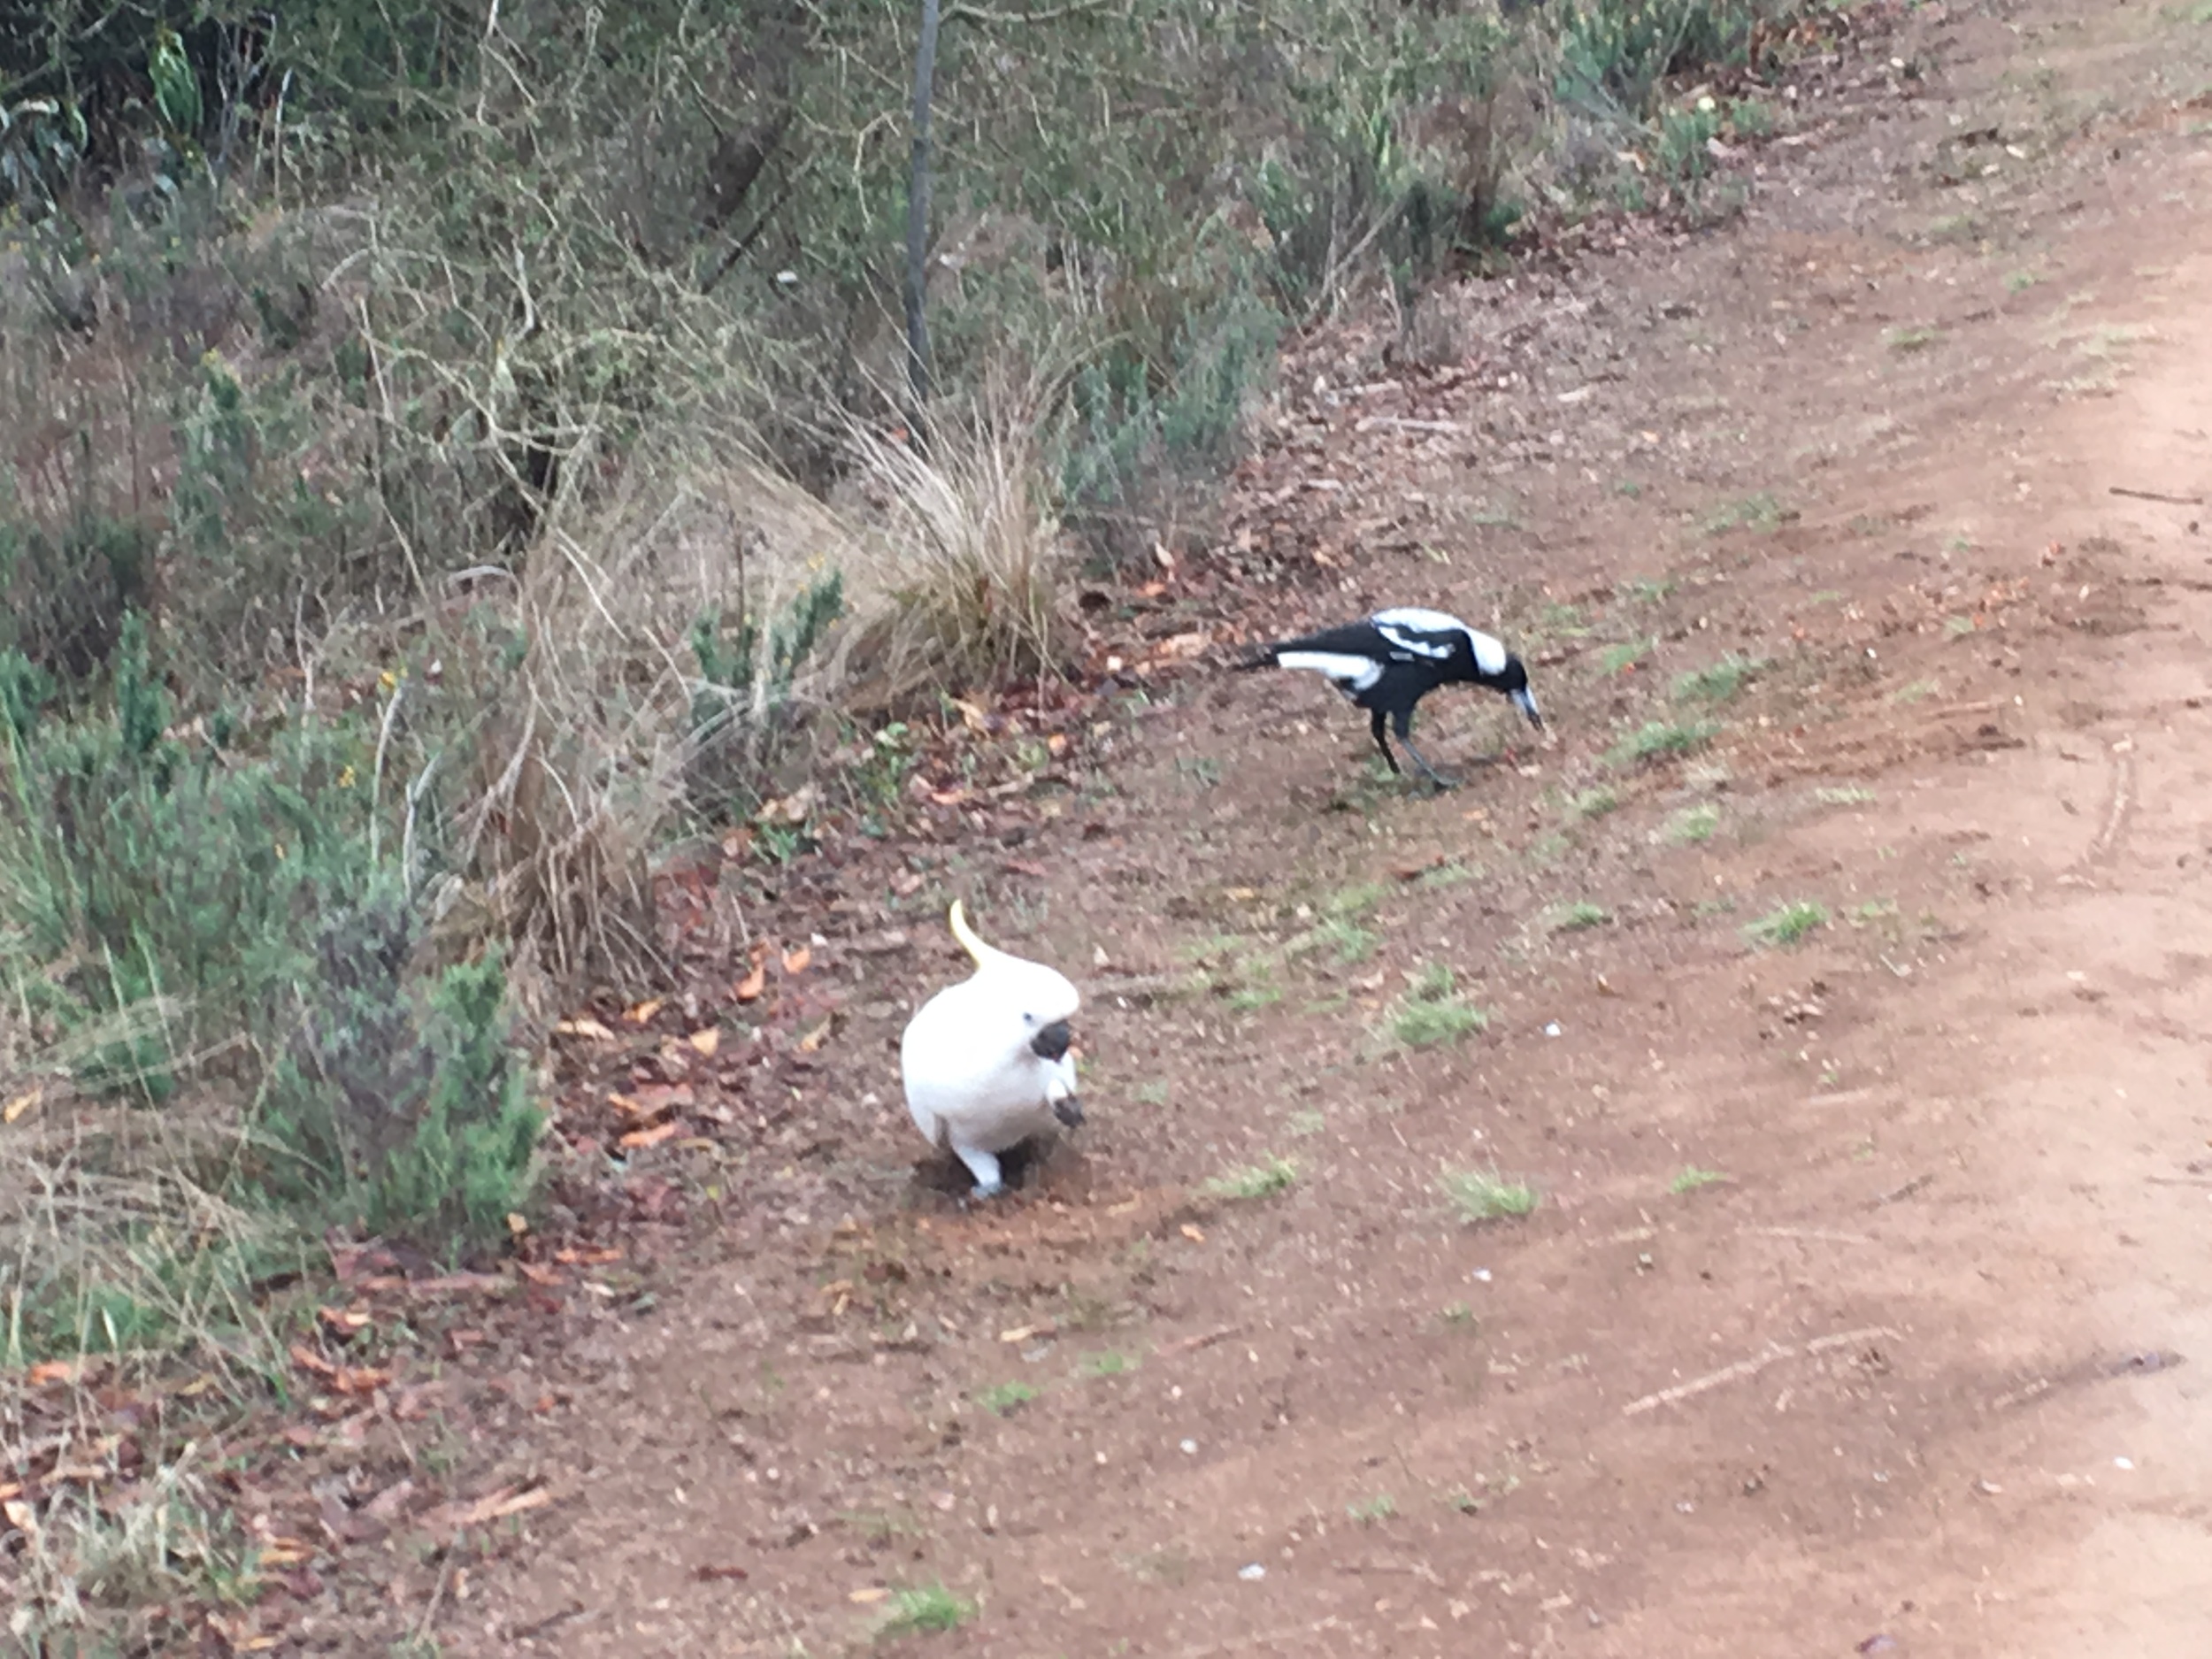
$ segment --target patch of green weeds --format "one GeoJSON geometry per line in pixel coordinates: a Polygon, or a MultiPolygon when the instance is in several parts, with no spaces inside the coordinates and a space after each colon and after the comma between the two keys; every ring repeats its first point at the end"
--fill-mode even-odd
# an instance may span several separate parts
{"type": "Polygon", "coordinates": [[[1240,986],[1230,992],[1226,999],[1229,1006],[1235,1011],[1245,1013],[1254,1012],[1271,1006],[1281,1000],[1283,993],[1279,987],[1263,980],[1255,980],[1240,986]]]}
{"type": "Polygon", "coordinates": [[[1569,803],[1570,811],[1578,819],[1589,820],[1603,817],[1616,810],[1621,803],[1617,793],[1608,786],[1598,786],[1578,793],[1569,803]]]}
{"type": "Polygon", "coordinates": [[[1532,1183],[1502,1176],[1494,1167],[1487,1171],[1447,1170],[1439,1179],[1444,1193],[1466,1221],[1476,1222],[1523,1218],[1532,1213],[1540,1202],[1540,1195],[1532,1183]]]}
{"type": "Polygon", "coordinates": [[[1935,680],[1924,679],[1911,682],[1892,693],[1890,701],[1894,704],[1908,705],[1922,701],[1935,694],[1939,689],[1935,680]]]}
{"type": "Polygon", "coordinates": [[[1701,521],[1699,527],[1708,536],[1717,536],[1740,528],[1769,534],[1797,515],[1770,492],[1760,492],[1737,500],[1719,504],[1701,521]]]}
{"type": "Polygon", "coordinates": [[[1295,1162],[1271,1154],[1261,1163],[1233,1169],[1208,1181],[1203,1189],[1210,1196],[1233,1201],[1256,1201],[1280,1193],[1294,1184],[1299,1171],[1295,1162]]]}
{"type": "Polygon", "coordinates": [[[1605,754],[1606,764],[1619,768],[1691,754],[1709,744],[1720,729],[1717,723],[1650,721],[1620,739],[1605,754]]]}
{"type": "Polygon", "coordinates": [[[1040,1392],[1035,1386],[1018,1381],[1010,1381],[982,1391],[976,1396],[979,1404],[996,1416],[1007,1416],[1038,1398],[1040,1392]]]}
{"type": "Polygon", "coordinates": [[[1618,675],[1643,661],[1657,647],[1658,640],[1654,636],[1641,640],[1617,643],[1607,648],[1600,656],[1600,672],[1606,676],[1618,675]]]}
{"type": "Polygon", "coordinates": [[[1386,883],[1371,881],[1349,885],[1331,895],[1324,901],[1321,908],[1327,916],[1337,918],[1362,918],[1378,906],[1390,891],[1386,883]]]}
{"type": "Polygon", "coordinates": [[[1323,919],[1312,931],[1312,938],[1318,946],[1327,950],[1340,965],[1355,965],[1371,958],[1380,942],[1377,934],[1346,917],[1333,916],[1323,919]]]}
{"type": "Polygon", "coordinates": [[[1709,802],[1681,810],[1671,818],[1663,833],[1669,841],[1677,845],[1700,845],[1709,841],[1717,832],[1720,820],[1720,810],[1709,802]]]}
{"type": "Polygon", "coordinates": [[[1876,792],[1870,788],[1858,785],[1819,787],[1816,792],[1816,798],[1821,804],[1832,806],[1855,806],[1870,803],[1877,799],[1876,792]]]}
{"type": "Polygon", "coordinates": [[[1302,1110],[1293,1114],[1286,1121],[1286,1128],[1291,1135],[1305,1138],[1320,1133],[1325,1126],[1326,1120],[1323,1113],[1313,1110],[1302,1110]]]}
{"type": "Polygon", "coordinates": [[[1399,1046],[1419,1050],[1446,1044],[1487,1028],[1488,1016],[1459,995],[1452,970],[1440,963],[1426,965],[1411,983],[1406,995],[1387,1018],[1387,1035],[1399,1046]]]}
{"type": "Polygon", "coordinates": [[[1678,701],[1696,701],[1717,704],[1733,700],[1747,682],[1768,665],[1765,660],[1738,656],[1731,653],[1711,665],[1679,675],[1673,683],[1673,695],[1678,701]]]}
{"type": "Polygon", "coordinates": [[[1893,328],[1885,335],[1886,344],[1893,350],[1904,355],[1924,349],[1940,339],[1940,331],[1932,326],[1915,325],[1893,328]]]}
{"type": "Polygon", "coordinates": [[[1601,906],[1588,901],[1577,901],[1556,908],[1548,920],[1550,931],[1555,933],[1587,930],[1608,925],[1613,919],[1611,912],[1601,906]]]}
{"type": "Polygon", "coordinates": [[[1726,1182],[1730,1178],[1721,1171],[1691,1166],[1684,1169],[1671,1180],[1668,1190],[1671,1195],[1680,1196],[1705,1187],[1726,1182]]]}
{"type": "Polygon", "coordinates": [[[1813,901],[1799,901],[1784,904],[1744,926],[1745,936],[1755,945],[1769,948],[1792,948],[1830,921],[1830,914],[1825,907],[1813,901]]]}
{"type": "Polygon", "coordinates": [[[1078,1364],[1078,1374],[1084,1378],[1094,1379],[1109,1379],[1126,1375],[1138,1369],[1141,1362],[1137,1356],[1110,1348],[1085,1356],[1078,1364]]]}
{"type": "Polygon", "coordinates": [[[888,1638],[916,1633],[953,1632],[976,1613],[975,1604],[960,1598],[939,1582],[926,1586],[903,1587],[894,1593],[887,1613],[878,1627],[879,1637],[888,1638]]]}
{"type": "Polygon", "coordinates": [[[1384,1494],[1347,1506],[1348,1514],[1354,1522],[1362,1525],[1373,1525],[1394,1517],[1398,1510],[1393,1496],[1384,1494]]]}

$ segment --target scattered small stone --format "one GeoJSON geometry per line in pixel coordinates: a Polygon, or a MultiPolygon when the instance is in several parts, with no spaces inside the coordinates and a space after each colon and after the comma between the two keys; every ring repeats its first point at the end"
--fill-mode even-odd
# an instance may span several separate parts
{"type": "Polygon", "coordinates": [[[1187,1455],[1194,1455],[1197,1453],[1198,1448],[1197,1442],[1191,1439],[1185,1439],[1179,1442],[1181,1451],[1187,1455]]]}
{"type": "Polygon", "coordinates": [[[1555,1038],[1562,1035],[1562,1027],[1559,1022],[1553,1021],[1548,1023],[1544,1028],[1546,1036],[1555,1038]]]}
{"type": "Polygon", "coordinates": [[[1263,1564],[1255,1562],[1245,1566],[1239,1571],[1238,1577],[1242,1580],[1249,1582],[1256,1582],[1265,1578],[1266,1570],[1263,1564]]]}

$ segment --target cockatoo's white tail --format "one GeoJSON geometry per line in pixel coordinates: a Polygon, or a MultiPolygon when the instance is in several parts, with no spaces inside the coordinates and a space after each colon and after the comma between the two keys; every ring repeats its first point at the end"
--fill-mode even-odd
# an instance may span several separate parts
{"type": "Polygon", "coordinates": [[[966,920],[962,900],[956,900],[951,906],[949,918],[950,928],[956,939],[977,963],[979,968],[987,967],[995,960],[1004,960],[1004,953],[981,941],[966,920]]]}

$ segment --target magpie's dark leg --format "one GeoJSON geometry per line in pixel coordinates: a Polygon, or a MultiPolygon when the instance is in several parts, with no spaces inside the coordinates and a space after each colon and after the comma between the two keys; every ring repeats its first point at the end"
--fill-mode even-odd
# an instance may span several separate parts
{"type": "Polygon", "coordinates": [[[1394,721],[1396,736],[1422,772],[1440,790],[1453,787],[1453,781],[1439,772],[1428,763],[1410,741],[1411,709],[1399,710],[1394,721]]]}
{"type": "MultiPolygon", "coordinates": [[[[1373,739],[1393,775],[1401,775],[1401,769],[1386,737],[1386,711],[1379,708],[1371,710],[1371,729],[1373,739]]],[[[1403,738],[1405,722],[1402,715],[1400,718],[1400,736],[1403,738]]]]}

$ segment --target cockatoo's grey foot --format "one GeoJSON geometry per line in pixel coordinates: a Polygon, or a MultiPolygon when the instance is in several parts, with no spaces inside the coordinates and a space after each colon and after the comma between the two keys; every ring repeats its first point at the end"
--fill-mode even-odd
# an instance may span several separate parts
{"type": "Polygon", "coordinates": [[[1072,1095],[1063,1098],[1054,1103],[1053,1110],[1055,1116],[1061,1124],[1070,1129],[1080,1126],[1085,1119],[1079,1098],[1072,1095]]]}
{"type": "Polygon", "coordinates": [[[980,1200],[998,1196],[1004,1189],[999,1158],[992,1152],[961,1147],[956,1144],[952,1149],[975,1178],[975,1187],[972,1197],[980,1200]]]}

